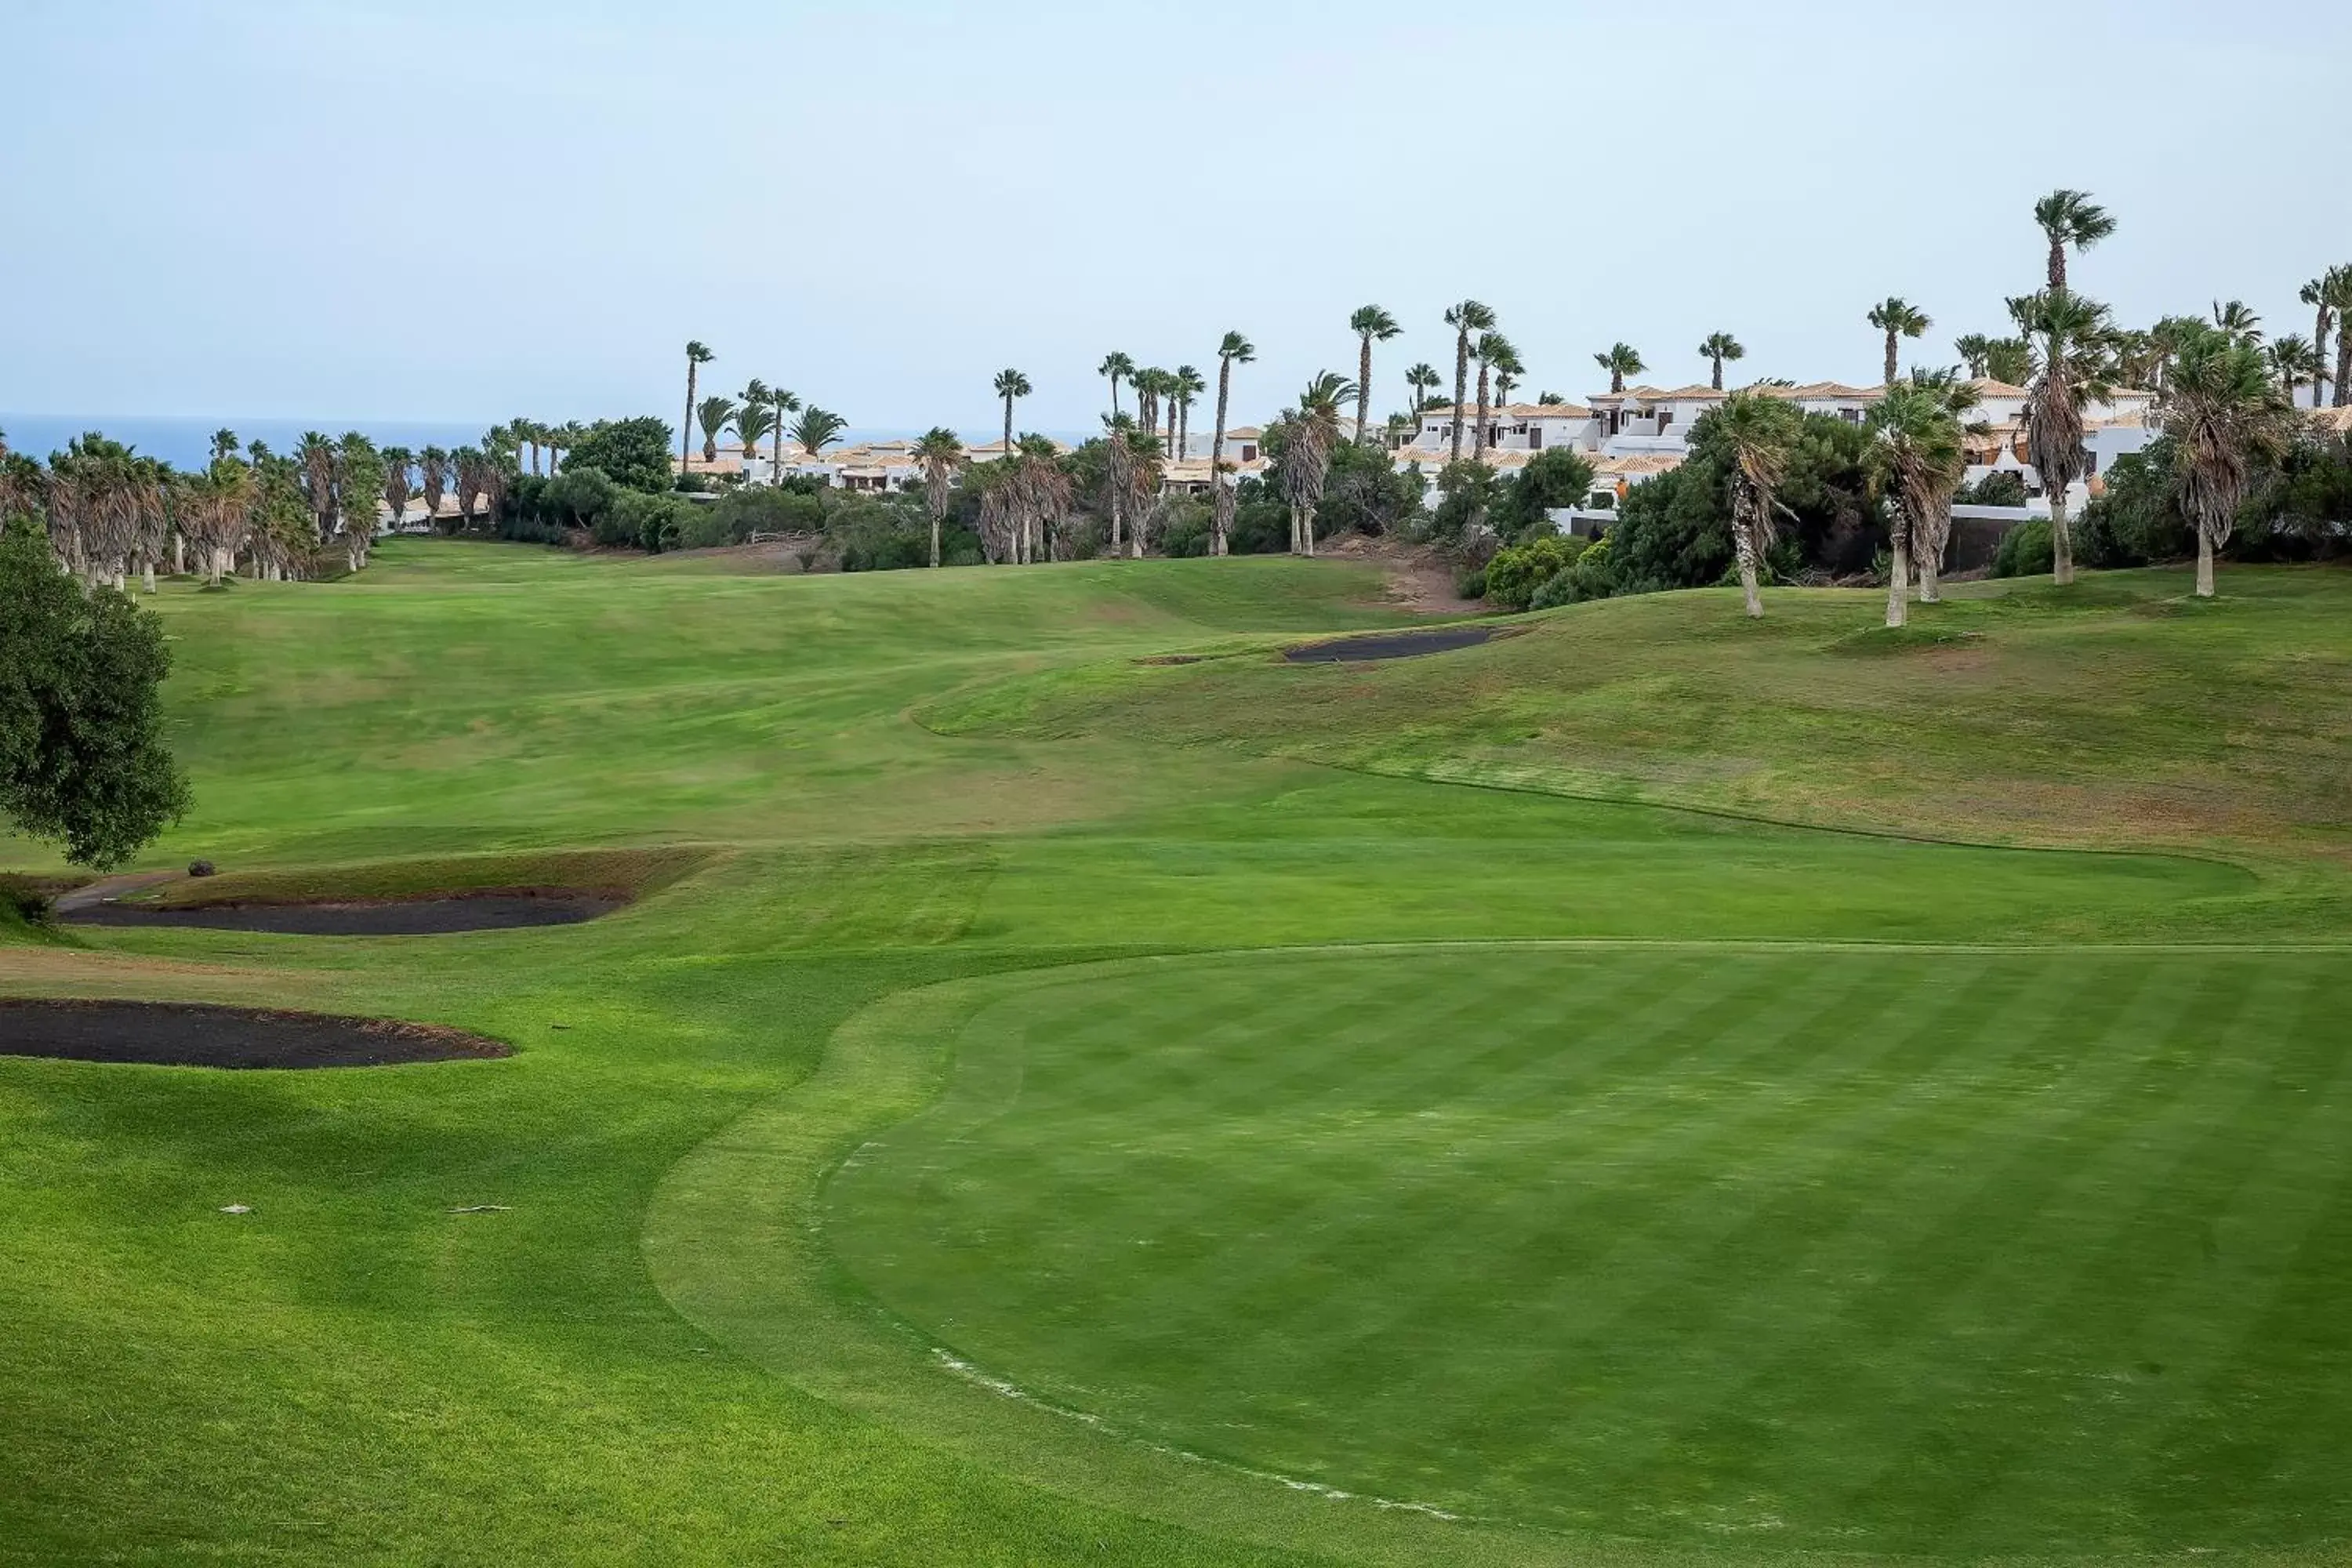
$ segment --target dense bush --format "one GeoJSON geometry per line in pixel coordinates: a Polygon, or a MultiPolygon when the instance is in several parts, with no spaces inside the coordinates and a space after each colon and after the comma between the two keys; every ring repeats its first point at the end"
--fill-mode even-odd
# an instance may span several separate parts
{"type": "Polygon", "coordinates": [[[1512,610],[1528,609],[1534,595],[1550,578],[1570,567],[1586,548],[1585,542],[1554,533],[1532,535],[1525,542],[1500,551],[1487,565],[1485,574],[1485,597],[1497,606],[1512,610]]]}
{"type": "Polygon", "coordinates": [[[1539,585],[1529,601],[1529,609],[1544,609],[1611,595],[1613,586],[1613,560],[1611,536],[1605,535],[1589,543],[1569,565],[1539,585]]]}
{"type": "Polygon", "coordinates": [[[2012,527],[2000,540],[1991,569],[1991,575],[2001,578],[2043,574],[2053,571],[2054,555],[2052,525],[2045,520],[2034,519],[2012,527]]]}
{"type": "Polygon", "coordinates": [[[1957,489],[1953,497],[1954,504],[2014,508],[2021,508],[2027,503],[2027,489],[2021,475],[2014,471],[2003,470],[1988,474],[1974,485],[1963,485],[1957,489]]]}
{"type": "MultiPolygon", "coordinates": [[[[827,517],[825,531],[845,572],[877,571],[927,567],[929,560],[929,525],[928,514],[913,498],[860,497],[843,500],[827,517]]],[[[941,564],[946,565],[975,565],[983,560],[980,539],[972,529],[950,522],[941,529],[941,564]]]]}
{"type": "Polygon", "coordinates": [[[1171,504],[1167,510],[1158,540],[1158,546],[1162,554],[1173,558],[1195,558],[1209,555],[1213,541],[1213,522],[1210,506],[1206,501],[1181,500],[1171,504]]]}
{"type": "Polygon", "coordinates": [[[1374,537],[1398,531],[1417,519],[1422,509],[1423,483],[1418,472],[1399,472],[1385,448],[1346,442],[1335,449],[1314,526],[1318,540],[1352,532],[1374,537]]]}
{"type": "Polygon", "coordinates": [[[1440,498],[1425,526],[1428,538],[1440,543],[1459,546],[1470,539],[1473,524],[1485,520],[1488,524],[1504,484],[1490,468],[1469,459],[1448,463],[1438,474],[1434,484],[1440,498]]]}
{"type": "Polygon", "coordinates": [[[1285,552],[1289,547],[1289,516],[1287,504],[1276,497],[1270,487],[1256,478],[1243,479],[1236,487],[1234,516],[1228,531],[1228,552],[1235,555],[1285,552]]]}

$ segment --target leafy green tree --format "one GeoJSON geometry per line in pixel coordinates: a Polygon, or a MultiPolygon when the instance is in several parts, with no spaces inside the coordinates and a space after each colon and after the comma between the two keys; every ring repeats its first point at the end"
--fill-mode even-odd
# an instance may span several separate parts
{"type": "Polygon", "coordinates": [[[1711,361],[1712,366],[1711,388],[1720,392],[1724,387],[1724,365],[1727,361],[1735,361],[1744,358],[1746,350],[1731,333],[1717,331],[1704,339],[1696,351],[1699,355],[1711,361]]]}
{"type": "Polygon", "coordinates": [[[1423,488],[1419,474],[1399,470],[1382,447],[1343,441],[1333,448],[1323,499],[1316,513],[1318,536],[1325,538],[1349,532],[1380,537],[1407,527],[1421,511],[1423,488]]]}
{"type": "Polygon", "coordinates": [[[1866,317],[1868,323],[1885,333],[1884,363],[1884,384],[1892,387],[1898,375],[1898,341],[1900,337],[1920,338],[1933,324],[1928,315],[1898,298],[1891,297],[1871,309],[1866,317]]]}
{"type": "Polygon", "coordinates": [[[2214,554],[2228,541],[2256,472],[2283,459],[2294,430],[2293,408],[2269,375],[2260,353],[2240,333],[2222,324],[2185,342],[2167,384],[2163,407],[2164,434],[2178,445],[2176,472],[2182,510],[2196,528],[2198,547],[2195,594],[2202,598],[2215,595],[2214,554]]]}
{"type": "Polygon", "coordinates": [[[106,589],[88,593],[55,568],[46,539],[36,527],[22,521],[0,527],[0,813],[27,837],[62,843],[69,861],[104,870],[124,862],[184,813],[190,800],[188,786],[163,743],[159,689],[171,662],[160,625],[131,598],[106,589]]]}
{"type": "Polygon", "coordinates": [[[1779,506],[1775,492],[1787,473],[1802,426],[1792,404],[1753,392],[1730,395],[1722,405],[1699,417],[1690,435],[1693,451],[1714,461],[1727,477],[1734,551],[1748,614],[1752,619],[1764,614],[1759,590],[1759,571],[1774,541],[1779,506]]]}
{"type": "Polygon", "coordinates": [[[1391,313],[1375,304],[1358,308],[1349,318],[1349,329],[1359,337],[1360,350],[1359,375],[1357,380],[1356,439],[1360,442],[1370,439],[1369,405],[1373,382],[1373,343],[1391,340],[1401,333],[1402,328],[1391,313]]]}
{"type": "Polygon", "coordinates": [[[1530,535],[1553,529],[1549,510],[1582,507],[1589,500],[1596,478],[1589,458],[1571,447],[1554,447],[1537,454],[1521,468],[1515,479],[1498,488],[1495,517],[1496,531],[1507,542],[1517,542],[1530,535]]]}
{"type": "Polygon", "coordinates": [[[2117,222],[2085,192],[2060,188],[2038,201],[2033,210],[2035,223],[2042,229],[2048,245],[2045,288],[2053,293],[2067,289],[2067,252],[2070,247],[2077,251],[2089,248],[2114,233],[2117,222]]]}
{"type": "Polygon", "coordinates": [[[646,493],[665,493],[673,489],[673,473],[667,446],[671,429],[656,416],[638,416],[617,420],[599,420],[589,426],[571,450],[565,467],[595,467],[620,487],[646,493]]]}

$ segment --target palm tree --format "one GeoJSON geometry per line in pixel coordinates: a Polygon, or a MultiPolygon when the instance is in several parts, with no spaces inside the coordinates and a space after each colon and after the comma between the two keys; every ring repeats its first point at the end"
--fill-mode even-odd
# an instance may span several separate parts
{"type": "Polygon", "coordinates": [[[2295,423],[2292,405],[2271,379],[2261,354],[2252,345],[2217,327],[2196,334],[2184,342],[2166,388],[2162,405],[2164,432],[2176,445],[2175,470],[2179,506],[2198,531],[2197,597],[2214,596],[2214,552],[2228,541],[2257,465],[2278,462],[2291,442],[2295,423]]]}
{"type": "Polygon", "coordinates": [[[2294,405],[2296,388],[2304,383],[2315,380],[2319,371],[2319,355],[2314,345],[2299,334],[2289,333],[2273,341],[2263,353],[2269,367],[2276,376],[2290,405],[2294,405]]]}
{"type": "Polygon", "coordinates": [[[1866,416],[1865,426],[1873,438],[1867,460],[1873,488],[1890,502],[1891,573],[1885,622],[1890,628],[1905,625],[1915,542],[1920,547],[1922,584],[1933,578],[1924,556],[1931,538],[1941,551],[1935,518],[1939,510],[1948,510],[1950,493],[1966,470],[1966,458],[1959,422],[1952,409],[1948,388],[1931,378],[1915,376],[1911,383],[1892,387],[1866,416]]]}
{"type": "Polygon", "coordinates": [[[1515,352],[1509,342],[1498,333],[1490,331],[1481,334],[1473,349],[1473,356],[1479,367],[1476,387],[1476,424],[1473,447],[1474,460],[1482,461],[1487,442],[1490,412],[1490,375],[1495,365],[1499,362],[1515,357],[1515,352]]]}
{"type": "Polygon", "coordinates": [[[2067,510],[2067,489],[2089,469],[2082,405],[2084,399],[2103,400],[2110,392],[2104,379],[2103,348],[2110,328],[2105,308],[2063,289],[2010,301],[2012,315],[2035,344],[2039,366],[2030,387],[2026,414],[2029,459],[2034,466],[2051,506],[2054,583],[2063,584],[2073,582],[2074,572],[2067,510]]]}
{"type": "Polygon", "coordinates": [[[1505,342],[1494,362],[1497,407],[1508,408],[1511,399],[1511,393],[1524,381],[1525,365],[1509,343],[1505,342]]]}
{"type": "Polygon", "coordinates": [[[1990,378],[2013,386],[2023,386],[2032,377],[2032,353],[2030,344],[2021,337],[2004,337],[1988,341],[1986,374],[1990,378]]]}
{"type": "Polygon", "coordinates": [[[404,519],[405,509],[412,493],[410,473],[415,458],[410,449],[396,446],[382,448],[377,455],[383,468],[383,497],[389,510],[391,526],[396,530],[404,519]]]}
{"type": "Polygon", "coordinates": [[[1116,416],[1119,412],[1118,393],[1120,380],[1133,376],[1136,367],[1132,358],[1123,352],[1114,351],[1105,356],[1097,372],[1109,380],[1112,415],[1116,416]]]}
{"type": "Polygon", "coordinates": [[[426,505],[428,523],[437,529],[439,512],[444,498],[450,469],[450,454],[437,446],[427,446],[415,455],[420,492],[426,505]]]}
{"type": "Polygon", "coordinates": [[[963,440],[953,430],[935,426],[914,445],[911,455],[921,464],[930,527],[929,565],[936,569],[940,563],[941,527],[955,474],[966,460],[963,440]]]}
{"type": "Polygon", "coordinates": [[[808,460],[814,461],[820,458],[823,448],[835,439],[845,426],[845,420],[838,415],[812,405],[803,409],[789,432],[808,460]]]}
{"type": "Polygon", "coordinates": [[[1159,442],[1151,436],[1141,431],[1134,419],[1123,414],[1104,416],[1104,498],[1110,525],[1109,552],[1114,559],[1124,552],[1139,559],[1144,552],[1144,514],[1160,489],[1159,442]],[[1135,521],[1131,530],[1126,521],[1131,514],[1135,521]]]}
{"type": "Polygon", "coordinates": [[[1356,440],[1360,443],[1369,440],[1369,401],[1371,395],[1373,342],[1390,341],[1400,334],[1402,328],[1388,311],[1375,304],[1358,308],[1349,318],[1349,328],[1360,339],[1360,358],[1357,388],[1356,440]]]}
{"type": "Polygon", "coordinates": [[[2116,221],[2084,192],[2061,187],[2035,203],[2033,217],[2047,237],[2046,290],[2055,292],[2067,289],[2067,247],[2084,251],[2115,232],[2116,221]]]}
{"type": "Polygon", "coordinates": [[[223,427],[215,430],[211,438],[211,461],[217,462],[233,456],[239,450],[240,443],[236,434],[233,429],[223,427]]]}
{"type": "Polygon", "coordinates": [[[700,401],[697,407],[697,414],[704,434],[703,451],[706,464],[716,464],[718,437],[730,426],[737,412],[737,405],[733,399],[722,395],[714,395],[700,401]]]}
{"type": "Polygon", "coordinates": [[[736,433],[743,453],[743,471],[747,479],[751,476],[760,443],[779,427],[780,422],[770,400],[763,395],[759,401],[745,401],[733,416],[736,433]]]}
{"type": "Polygon", "coordinates": [[[1443,385],[1443,379],[1433,368],[1424,362],[1411,366],[1406,373],[1410,394],[1408,411],[1418,418],[1437,389],[1443,385]]]}
{"type": "Polygon", "coordinates": [[[2352,263],[2332,267],[2325,276],[2325,297],[2337,321],[2332,406],[2344,406],[2352,402],[2352,263]]]}
{"type": "Polygon", "coordinates": [[[2235,342],[2250,347],[2259,345],[2263,336],[2260,317],[2242,300],[2232,300],[2226,303],[2217,300],[2212,305],[2213,324],[2235,342]]]}
{"type": "Polygon", "coordinates": [[[1292,553],[1315,555],[1314,517],[1322,497],[1339,433],[1339,407],[1358,391],[1345,377],[1327,370],[1310,381],[1301,394],[1296,409],[1284,412],[1280,421],[1285,437],[1279,461],[1285,491],[1290,504],[1292,553]]]}
{"type": "Polygon", "coordinates": [[[1189,412],[1192,405],[1206,390],[1206,383],[1198,368],[1183,363],[1173,372],[1172,397],[1178,414],[1176,440],[1169,454],[1171,459],[1183,459],[1189,452],[1189,412]]]}
{"type": "Polygon", "coordinates": [[[1647,368],[1636,350],[1621,342],[1603,353],[1594,354],[1596,363],[1611,375],[1611,394],[1622,395],[1625,388],[1625,376],[1643,374],[1647,368]]]}
{"type": "Polygon", "coordinates": [[[2327,276],[2324,273],[2302,285],[2298,294],[2301,302],[2315,308],[2315,319],[2312,345],[2316,364],[2314,379],[2314,408],[2325,405],[2328,380],[2328,355],[2330,334],[2334,322],[2334,306],[2327,294],[2327,276]]]}
{"type": "Polygon", "coordinates": [[[1971,380],[1987,378],[1992,340],[1981,333],[1962,334],[1955,342],[1955,348],[1961,357],[1971,380]]]}
{"type": "Polygon", "coordinates": [[[1735,550],[1748,616],[1759,618],[1763,613],[1759,586],[1759,567],[1772,545],[1779,506],[1775,493],[1785,475],[1801,429],[1801,417],[1792,403],[1751,390],[1730,395],[1722,405],[1701,417],[1691,432],[1694,450],[1713,458],[1728,480],[1735,550]]]}
{"type": "Polygon", "coordinates": [[[1457,339],[1451,432],[1450,460],[1458,461],[1461,457],[1463,435],[1463,413],[1468,395],[1467,376],[1472,332],[1492,330],[1496,323],[1493,310],[1475,300],[1465,300],[1444,311],[1444,322],[1455,330],[1457,339]]]}
{"type": "Polygon", "coordinates": [[[303,433],[296,451],[304,487],[320,541],[323,541],[331,531],[334,509],[333,497],[335,454],[333,444],[323,433],[313,430],[303,433]]]}
{"type": "Polygon", "coordinates": [[[1891,297],[1867,312],[1866,321],[1885,333],[1884,384],[1893,387],[1898,376],[1898,338],[1903,337],[1920,338],[1933,323],[1927,314],[1896,297],[1891,297]]]}
{"type": "Polygon", "coordinates": [[[535,478],[541,475],[540,454],[542,427],[528,418],[517,418],[509,423],[509,426],[520,445],[528,446],[530,452],[530,471],[535,478]]]}
{"type": "MultiPolygon", "coordinates": [[[[1966,473],[1965,442],[1961,443],[1958,467],[1928,476],[1937,481],[1917,516],[1914,530],[1913,554],[1922,603],[1939,602],[1938,578],[1948,549],[1954,496],[1966,473]]],[[[1911,384],[1937,395],[1957,426],[1982,401],[1978,387],[1960,378],[1956,370],[1913,370],[1911,384]]],[[[1986,434],[1987,426],[1980,423],[1960,426],[1962,433],[1986,434]]]]}
{"type": "Polygon", "coordinates": [[[1212,482],[1213,556],[1227,555],[1228,533],[1233,515],[1234,497],[1223,480],[1225,467],[1223,449],[1229,405],[1231,373],[1234,363],[1250,363],[1255,358],[1254,346],[1240,331],[1231,330],[1224,333],[1217,352],[1220,365],[1211,455],[1212,482]]]}
{"type": "Polygon", "coordinates": [[[1703,340],[1696,352],[1712,362],[1712,388],[1718,392],[1724,389],[1724,365],[1727,361],[1736,361],[1744,358],[1746,350],[1731,333],[1717,331],[1703,340]]]}
{"type": "Polygon", "coordinates": [[[786,433],[784,416],[802,412],[802,400],[794,394],[780,386],[771,389],[768,402],[776,417],[772,460],[772,484],[781,484],[782,454],[786,433]]]}
{"type": "Polygon", "coordinates": [[[997,374],[993,383],[994,394],[1004,402],[1003,435],[1004,449],[1009,458],[1013,450],[1013,407],[1015,400],[1031,395],[1033,387],[1025,374],[1015,369],[1006,369],[997,374]]]}
{"type": "Polygon", "coordinates": [[[681,429],[680,471],[685,471],[690,452],[691,432],[697,402],[697,381],[699,366],[711,362],[716,357],[709,349],[698,341],[689,341],[685,348],[687,361],[686,415],[681,429]]]}

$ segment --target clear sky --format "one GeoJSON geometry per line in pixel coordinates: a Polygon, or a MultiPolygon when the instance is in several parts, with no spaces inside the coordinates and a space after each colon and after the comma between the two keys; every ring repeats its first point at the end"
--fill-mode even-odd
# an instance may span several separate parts
{"type": "Polygon", "coordinates": [[[2090,188],[2122,221],[2074,278],[2132,321],[2242,295],[2278,331],[2312,331],[2298,284],[2352,254],[2352,174],[2340,107],[2352,91],[2352,5],[2344,0],[2042,0],[2031,6],[1697,0],[1483,7],[1385,0],[669,5],[596,0],[0,0],[0,411],[456,420],[679,413],[682,342],[709,342],[720,389],[761,375],[872,427],[994,425],[990,377],[1009,364],[1035,383],[1023,427],[1080,429],[1103,407],[1102,353],[1211,371],[1221,331],[1239,327],[1261,351],[1237,384],[1237,416],[1265,416],[1317,368],[1355,369],[1348,312],[1377,301],[1409,329],[1380,352],[1376,409],[1400,406],[1411,362],[1451,367],[1442,308],[1466,294],[1495,305],[1538,390],[1592,391],[1595,351],[1630,341],[1668,385],[1703,377],[1693,344],[1720,327],[1748,345],[1744,374],[1874,380],[1879,351],[1864,309],[1898,292],[1936,319],[1919,358],[1949,363],[1956,332],[2003,331],[2002,297],[2034,287],[2042,263],[2030,202],[2056,184],[2090,188]]]}

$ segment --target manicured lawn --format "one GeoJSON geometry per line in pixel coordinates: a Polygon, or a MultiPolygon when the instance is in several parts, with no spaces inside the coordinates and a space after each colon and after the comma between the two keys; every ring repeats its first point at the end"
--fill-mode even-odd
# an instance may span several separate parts
{"type": "Polygon", "coordinates": [[[827,1234],[857,1283],[947,1352],[1128,1434],[1288,1477],[1491,1519],[1698,1548],[1731,1541],[1869,1554],[2050,1555],[2291,1543],[2352,1534],[2342,1467],[2352,1426],[2352,1025],[2309,960],[2032,952],[1706,952],[1675,949],[1423,949],[1160,963],[1033,980],[961,1024],[947,1099],[861,1149],[832,1184],[827,1234]]]}
{"type": "MultiPolygon", "coordinates": [[[[2217,1548],[2216,1560],[2319,1562],[2342,1536],[2347,1344],[2326,1317],[2352,1267],[2342,1030],[2320,985],[2343,964],[2350,582],[2335,573],[2232,571],[2221,605],[2183,608],[2160,573],[1946,606],[1963,643],[1878,648],[1871,595],[1780,595],[1760,631],[1711,593],[1574,609],[1491,646],[1369,668],[1283,666],[1269,651],[1307,635],[1398,624],[1370,572],[1328,562],[1180,562],[800,579],[467,543],[394,542],[352,582],[162,595],[179,664],[166,698],[197,807],[142,864],[212,858],[248,894],[412,892],[582,878],[646,889],[630,910],[572,928],[375,941],[109,928],[40,938],[0,916],[0,994],[158,996],[392,1015],[509,1040],[510,1059],[331,1073],[221,1073],[0,1058],[0,1562],[1660,1563],[1817,1549],[1959,1560],[2217,1548]],[[1977,842],[1937,844],[1660,809],[1654,801],[1977,842]],[[1284,1478],[1480,1516],[1476,1524],[1286,1488],[1284,1478]],[[2121,951],[2147,941],[2228,943],[2221,954],[2121,951]]],[[[55,870],[46,850],[0,838],[0,869],[55,870]]]]}

